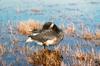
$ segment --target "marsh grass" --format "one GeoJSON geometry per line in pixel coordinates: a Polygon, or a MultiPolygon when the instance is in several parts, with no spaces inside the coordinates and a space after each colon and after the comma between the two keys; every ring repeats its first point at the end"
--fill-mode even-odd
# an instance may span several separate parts
{"type": "MultiPolygon", "coordinates": [[[[100,66],[100,53],[96,53],[98,52],[94,49],[97,48],[93,45],[97,43],[97,39],[98,41],[100,40],[99,35],[100,37],[99,33],[100,35],[99,31],[95,32],[97,34],[90,33],[92,32],[86,32],[86,34],[84,30],[82,31],[82,35],[78,34],[79,33],[75,30],[79,30],[77,29],[73,30],[73,27],[71,27],[67,26],[70,28],[65,29],[64,31],[66,32],[67,29],[67,32],[70,31],[68,32],[76,35],[73,35],[77,37],[72,37],[72,36],[66,33],[67,34],[63,37],[65,37],[64,39],[64,41],[68,41],[67,42],[63,42],[59,45],[56,48],[55,46],[55,50],[51,50],[38,48],[38,51],[35,51],[37,47],[32,47],[34,48],[32,50],[31,47],[27,47],[26,49],[25,45],[21,45],[26,43],[25,42],[24,40],[28,37],[26,35],[32,34],[31,33],[31,31],[35,29],[41,29],[42,25],[42,24],[38,22],[33,20],[28,20],[30,21],[22,21],[18,23],[15,24],[11,23],[8,24],[7,27],[5,27],[7,31],[4,31],[7,33],[2,33],[4,34],[0,35],[0,65],[3,66],[8,66],[6,65],[11,66],[17,65],[20,66],[18,65],[26,66],[24,65],[31,66],[62,66],[100,66]],[[66,38],[68,38],[70,37],[74,38],[74,40],[78,39],[76,40],[78,41],[73,43],[78,44],[78,46],[70,46],[70,43],[68,43],[69,39],[65,39],[66,38]],[[82,44],[86,45],[85,49],[86,48],[90,47],[90,51],[86,51],[86,52],[82,50],[84,47],[84,46],[80,44],[82,44]],[[7,60],[9,57],[9,63],[7,60]],[[16,59],[13,60],[12,57],[16,59]],[[83,43],[79,42],[82,41],[83,41],[83,43]],[[79,37],[76,36],[79,35],[79,37]],[[6,60],[4,59],[7,58],[6,60]],[[10,60],[11,58],[12,60],[10,60]],[[81,40],[78,40],[79,39],[81,40]],[[6,41],[3,41],[4,40],[6,41]],[[93,42],[95,43],[92,43],[93,42]],[[88,44],[89,43],[91,44],[88,44]]],[[[98,48],[100,45],[100,43],[98,43],[98,48]]],[[[74,27],[75,29],[75,24],[74,27]]],[[[2,26],[1,28],[3,28],[2,26]]],[[[34,46],[34,42],[33,45],[34,46]]]]}
{"type": "Polygon", "coordinates": [[[95,39],[100,39],[100,31],[96,31],[95,39]]]}
{"type": "Polygon", "coordinates": [[[46,49],[42,49],[44,50],[41,50],[37,52],[31,53],[33,54],[28,57],[28,62],[34,65],[40,66],[38,65],[49,66],[61,66],[62,57],[60,51],[56,50],[57,51],[53,50],[53,51],[46,49]]]}
{"type": "Polygon", "coordinates": [[[5,52],[6,49],[4,45],[2,44],[0,44],[0,56],[2,56],[5,52]]]}
{"type": "Polygon", "coordinates": [[[37,21],[31,20],[27,20],[29,21],[24,22],[26,21],[23,21],[19,23],[17,29],[18,27],[18,31],[20,34],[27,35],[28,35],[32,33],[32,30],[37,29],[41,29],[42,28],[42,24],[41,24],[37,21]]]}
{"type": "Polygon", "coordinates": [[[76,32],[75,27],[73,23],[71,24],[70,24],[66,27],[65,31],[66,35],[75,36],[75,30],[76,32]]]}

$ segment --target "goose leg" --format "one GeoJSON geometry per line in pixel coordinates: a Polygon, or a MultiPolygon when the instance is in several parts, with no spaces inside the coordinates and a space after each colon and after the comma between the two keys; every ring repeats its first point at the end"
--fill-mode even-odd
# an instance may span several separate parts
{"type": "Polygon", "coordinates": [[[44,50],[46,48],[45,44],[44,46],[44,50]]]}
{"type": "Polygon", "coordinates": [[[28,43],[25,43],[26,53],[27,56],[28,48],[28,43]]]}
{"type": "Polygon", "coordinates": [[[47,45],[43,44],[45,50],[46,47],[46,46],[47,45]]]}

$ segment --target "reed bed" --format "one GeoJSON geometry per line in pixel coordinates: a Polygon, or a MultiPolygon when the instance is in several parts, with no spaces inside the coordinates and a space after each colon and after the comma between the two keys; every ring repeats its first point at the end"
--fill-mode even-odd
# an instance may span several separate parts
{"type": "MultiPolygon", "coordinates": [[[[77,30],[74,25],[74,27],[67,26],[67,28],[65,27],[64,31],[66,34],[65,33],[64,40],[56,47],[54,46],[55,49],[54,50],[42,49],[42,47],[33,45],[36,43],[31,43],[32,47],[28,46],[29,47],[25,47],[25,39],[28,37],[26,36],[32,33],[32,30],[39,29],[39,31],[42,27],[42,24],[39,22],[32,20],[28,20],[30,21],[22,21],[16,24],[10,23],[5,27],[7,31],[5,33],[0,32],[0,66],[21,66],[19,65],[24,66],[100,66],[100,53],[97,52],[95,44],[96,45],[98,43],[97,47],[100,47],[100,43],[99,42],[100,38],[99,31],[96,31],[94,35],[92,32],[88,32],[84,33],[85,31],[82,32],[82,35],[78,34],[77,30]],[[82,45],[86,45],[85,49],[89,49],[88,48],[90,49],[85,51],[83,50],[84,46],[82,45]],[[74,46],[71,45],[70,40],[74,43],[74,46]],[[67,32],[69,32],[70,33],[68,34],[67,32]],[[71,38],[71,39],[68,38],[72,37],[71,38]],[[72,34],[72,35],[69,35],[70,34],[72,34]],[[81,41],[83,42],[80,42],[81,41]]],[[[2,26],[1,28],[3,28],[2,26]]]]}
{"type": "Polygon", "coordinates": [[[42,23],[41,25],[38,21],[30,20],[29,20],[25,22],[25,21],[20,22],[18,26],[18,32],[24,35],[28,35],[32,33],[32,30],[39,29],[43,28],[42,27],[42,23]]]}
{"type": "Polygon", "coordinates": [[[61,66],[61,64],[62,58],[60,57],[62,57],[60,51],[56,50],[57,51],[53,51],[46,49],[42,49],[44,50],[41,50],[37,52],[32,53],[32,55],[28,57],[28,62],[32,64],[34,65],[32,66],[36,65],[37,66],[41,65],[46,66],[61,66]]]}

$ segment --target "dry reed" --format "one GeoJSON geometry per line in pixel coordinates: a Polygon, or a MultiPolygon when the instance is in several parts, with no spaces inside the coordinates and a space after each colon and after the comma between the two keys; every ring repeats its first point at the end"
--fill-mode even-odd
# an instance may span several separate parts
{"type": "Polygon", "coordinates": [[[41,24],[37,21],[31,20],[29,20],[25,22],[24,21],[20,22],[17,27],[18,29],[18,31],[19,33],[24,35],[28,35],[32,33],[32,30],[37,29],[37,30],[42,28],[42,24],[41,24]]]}
{"type": "Polygon", "coordinates": [[[94,39],[94,35],[90,32],[85,32],[84,31],[83,36],[82,38],[86,40],[93,40],[94,39]]]}
{"type": "Polygon", "coordinates": [[[96,31],[95,39],[100,39],[100,31],[96,31]]]}
{"type": "Polygon", "coordinates": [[[39,65],[48,66],[61,66],[61,62],[62,60],[60,51],[56,50],[58,51],[53,51],[46,49],[44,49],[37,52],[35,52],[30,56],[28,58],[28,62],[34,65],[38,65],[37,66],[39,65]]]}
{"type": "Polygon", "coordinates": [[[4,55],[4,54],[6,50],[5,46],[1,44],[0,45],[0,56],[4,55]]]}

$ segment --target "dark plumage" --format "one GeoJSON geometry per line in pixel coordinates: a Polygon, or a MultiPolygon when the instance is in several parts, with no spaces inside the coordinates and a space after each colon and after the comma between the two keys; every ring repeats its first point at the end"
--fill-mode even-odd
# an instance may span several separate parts
{"type": "Polygon", "coordinates": [[[25,42],[32,42],[33,41],[38,43],[36,44],[43,45],[45,49],[45,46],[53,45],[58,44],[63,38],[63,31],[56,26],[56,25],[51,22],[48,22],[44,24],[42,30],[38,31],[40,32],[34,33],[33,34],[28,36],[30,38],[25,42]]]}

